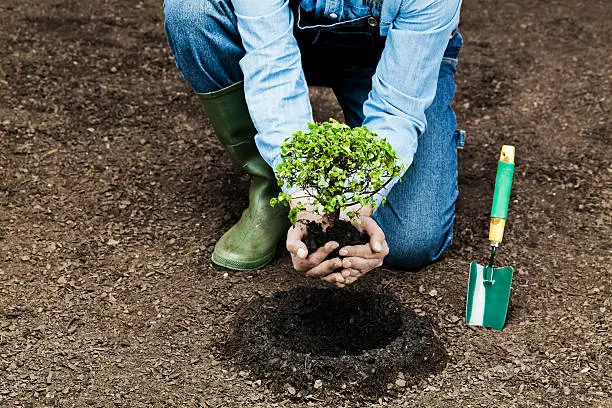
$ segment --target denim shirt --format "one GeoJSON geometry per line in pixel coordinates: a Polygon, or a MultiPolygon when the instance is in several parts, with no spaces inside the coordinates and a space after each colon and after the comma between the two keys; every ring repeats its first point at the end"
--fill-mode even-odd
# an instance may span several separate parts
{"type": "MultiPolygon", "coordinates": [[[[380,19],[380,34],[387,37],[384,50],[372,80],[372,89],[363,107],[365,118],[364,125],[388,141],[406,165],[410,165],[417,147],[419,135],[426,129],[425,111],[432,102],[436,91],[438,74],[443,55],[451,34],[458,24],[461,0],[361,0],[301,0],[300,5],[305,12],[313,13],[321,22],[314,27],[326,28],[348,23],[374,15],[380,19]]],[[[232,0],[237,18],[237,23],[246,53],[240,62],[245,80],[245,94],[250,113],[258,133],[255,140],[261,155],[274,170],[280,162],[280,144],[297,130],[307,130],[307,123],[313,121],[307,86],[302,68],[298,45],[293,34],[294,16],[287,0],[232,0]]],[[[397,180],[393,180],[381,194],[386,195],[397,180]]]]}

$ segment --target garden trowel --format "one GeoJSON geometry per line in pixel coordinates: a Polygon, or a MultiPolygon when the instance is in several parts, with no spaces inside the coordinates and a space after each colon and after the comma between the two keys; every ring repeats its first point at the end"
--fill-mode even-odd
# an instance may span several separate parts
{"type": "Polygon", "coordinates": [[[493,267],[496,253],[502,240],[508,212],[508,208],[514,171],[514,158],[515,150],[513,146],[503,145],[497,171],[491,214],[489,236],[491,251],[490,257],[487,267],[472,261],[470,267],[466,307],[466,322],[470,325],[477,325],[492,328],[496,330],[501,330],[505,323],[509,301],[513,270],[511,266],[500,268],[493,267]]]}

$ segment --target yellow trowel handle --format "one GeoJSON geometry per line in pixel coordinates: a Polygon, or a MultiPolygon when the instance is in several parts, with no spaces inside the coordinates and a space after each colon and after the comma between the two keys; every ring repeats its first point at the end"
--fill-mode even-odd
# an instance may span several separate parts
{"type": "Polygon", "coordinates": [[[507,217],[513,177],[514,171],[514,164],[515,150],[514,146],[504,145],[502,148],[500,158],[498,165],[491,214],[489,237],[492,246],[498,246],[502,241],[507,217]]]}

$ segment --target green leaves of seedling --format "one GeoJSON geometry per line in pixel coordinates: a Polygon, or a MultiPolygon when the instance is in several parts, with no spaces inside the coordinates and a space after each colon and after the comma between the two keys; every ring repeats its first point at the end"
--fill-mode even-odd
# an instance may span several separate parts
{"type": "MultiPolygon", "coordinates": [[[[357,204],[374,208],[375,204],[375,195],[392,179],[400,176],[406,171],[406,166],[398,164],[399,158],[389,143],[364,127],[351,128],[330,118],[329,122],[308,124],[308,132],[297,131],[281,145],[281,154],[282,162],[277,166],[276,171],[279,186],[295,187],[305,192],[305,196],[296,198],[311,198],[317,212],[322,211],[323,217],[338,213],[341,209],[357,204]]],[[[270,203],[273,207],[279,203],[290,204],[292,198],[282,191],[277,198],[271,199],[270,203]]],[[[289,217],[292,223],[296,222],[298,213],[304,209],[301,203],[290,212],[289,217]]],[[[352,218],[357,216],[357,212],[352,211],[347,214],[352,218]]]]}

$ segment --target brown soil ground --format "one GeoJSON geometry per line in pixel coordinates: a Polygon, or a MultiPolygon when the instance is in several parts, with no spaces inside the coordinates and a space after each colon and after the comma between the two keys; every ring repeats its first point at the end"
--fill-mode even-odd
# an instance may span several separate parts
{"type": "MultiPolygon", "coordinates": [[[[245,208],[248,182],[227,159],[189,88],[180,77],[164,39],[161,1],[3,0],[0,4],[0,330],[0,406],[129,407],[196,406],[210,407],[371,406],[358,400],[330,402],[325,392],[298,400],[288,392],[278,394],[248,372],[219,359],[218,342],[228,337],[241,307],[260,296],[317,284],[294,273],[286,253],[263,271],[231,274],[226,278],[208,262],[213,244],[245,208]]],[[[466,40],[459,67],[455,105],[461,127],[468,131],[468,143],[460,155],[460,189],[454,244],[439,263],[416,273],[382,269],[363,277],[357,288],[391,294],[411,310],[432,320],[450,358],[444,371],[402,386],[401,375],[373,405],[416,407],[612,407],[611,220],[612,207],[610,85],[612,15],[609,1],[502,1],[470,0],[463,7],[462,31],[466,40]],[[488,216],[497,156],[503,143],[517,146],[517,167],[509,226],[498,264],[515,266],[511,316],[503,332],[467,327],[462,320],[469,261],[486,261],[488,216]]],[[[313,101],[318,121],[342,115],[328,90],[314,89],[313,101]]]]}

